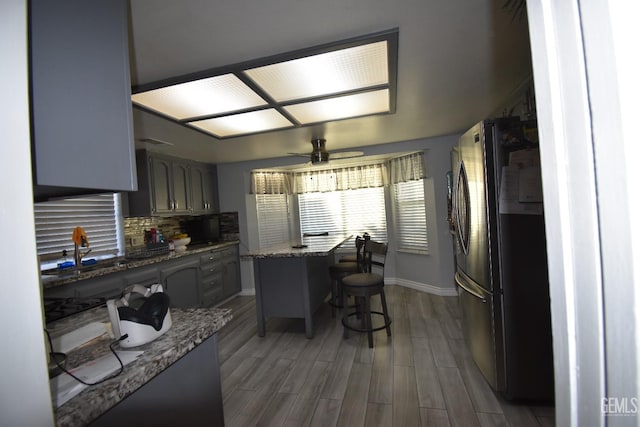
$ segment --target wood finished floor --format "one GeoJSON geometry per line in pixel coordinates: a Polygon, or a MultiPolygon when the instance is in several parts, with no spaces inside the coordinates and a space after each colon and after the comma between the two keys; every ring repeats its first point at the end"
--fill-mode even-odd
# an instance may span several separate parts
{"type": "Polygon", "coordinates": [[[222,305],[232,308],[234,319],[219,332],[219,351],[226,426],[439,426],[486,427],[490,426],[539,427],[554,426],[554,408],[547,406],[534,406],[510,403],[493,393],[480,374],[466,349],[460,330],[460,313],[456,297],[440,297],[398,286],[385,286],[390,314],[393,320],[391,338],[383,330],[374,333],[374,349],[369,349],[366,335],[353,332],[344,340],[339,311],[334,320],[329,305],[322,306],[314,316],[315,334],[313,339],[305,338],[303,321],[295,319],[268,319],[266,337],[258,338],[254,297],[239,296],[222,305]]]}

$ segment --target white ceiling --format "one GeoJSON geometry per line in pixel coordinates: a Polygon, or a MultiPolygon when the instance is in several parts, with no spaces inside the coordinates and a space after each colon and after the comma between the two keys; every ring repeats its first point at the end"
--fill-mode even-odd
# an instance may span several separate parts
{"type": "Polygon", "coordinates": [[[289,152],[311,152],[310,139],[318,137],[326,137],[329,151],[352,150],[364,146],[418,139],[460,132],[499,109],[531,76],[531,62],[526,19],[513,19],[511,13],[503,8],[504,0],[234,0],[131,0],[130,56],[132,85],[140,85],[183,75],[396,28],[399,32],[397,109],[395,114],[345,120],[314,126],[220,140],[134,108],[135,134],[137,139],[154,138],[174,143],[161,149],[168,154],[214,163],[223,163],[285,156],[289,152]]]}

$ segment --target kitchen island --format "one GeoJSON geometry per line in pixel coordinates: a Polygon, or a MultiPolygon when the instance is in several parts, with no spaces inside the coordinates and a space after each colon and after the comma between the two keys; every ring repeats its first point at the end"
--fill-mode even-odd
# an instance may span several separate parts
{"type": "MultiPolygon", "coordinates": [[[[232,319],[231,310],[214,308],[180,309],[171,308],[172,326],[167,333],[147,344],[125,350],[144,351],[142,355],[126,366],[121,374],[98,385],[90,386],[56,409],[54,390],[52,394],[56,426],[99,426],[194,425],[223,425],[222,401],[218,362],[217,331],[232,319]]],[[[93,322],[108,322],[107,307],[99,307],[48,324],[47,329],[54,338],[93,322]]],[[[72,368],[110,353],[109,344],[113,341],[107,333],[67,354],[66,368],[72,368]]]]}
{"type": "Polygon", "coordinates": [[[300,241],[284,243],[264,248],[240,256],[253,259],[254,276],[256,293],[256,308],[258,328],[258,335],[262,337],[266,334],[266,319],[270,317],[303,318],[305,322],[305,333],[307,338],[313,338],[313,314],[325,300],[330,291],[331,285],[329,271],[329,267],[333,261],[333,252],[346,241],[350,239],[351,235],[321,236],[305,237],[300,241]]]}

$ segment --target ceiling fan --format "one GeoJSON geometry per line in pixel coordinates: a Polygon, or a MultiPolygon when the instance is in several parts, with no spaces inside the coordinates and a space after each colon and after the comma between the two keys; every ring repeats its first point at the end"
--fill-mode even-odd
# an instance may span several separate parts
{"type": "Polygon", "coordinates": [[[310,141],[313,148],[312,152],[307,154],[299,153],[287,153],[291,155],[310,158],[311,164],[323,163],[328,162],[330,158],[333,159],[343,159],[362,156],[365,153],[361,151],[337,152],[331,153],[327,151],[325,146],[326,140],[322,138],[315,138],[310,141]]]}

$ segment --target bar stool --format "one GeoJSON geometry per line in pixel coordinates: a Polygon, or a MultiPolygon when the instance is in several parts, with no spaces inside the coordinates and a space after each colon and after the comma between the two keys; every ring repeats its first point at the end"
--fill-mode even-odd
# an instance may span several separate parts
{"type": "MultiPolygon", "coordinates": [[[[339,262],[357,262],[358,253],[354,254],[356,255],[346,255],[342,256],[339,260],[339,262]]],[[[370,240],[370,236],[367,232],[363,233],[362,237],[365,241],[370,240]]]]}
{"type": "Polygon", "coordinates": [[[349,313],[345,304],[342,320],[344,331],[344,338],[348,335],[348,329],[360,332],[367,332],[369,347],[373,349],[373,332],[386,328],[387,336],[391,336],[390,325],[392,321],[388,314],[386,299],[384,291],[384,266],[387,250],[387,244],[369,240],[365,243],[362,259],[362,272],[345,276],[342,280],[342,287],[343,297],[345,301],[352,295],[356,301],[354,312],[349,313]],[[371,311],[371,298],[375,295],[380,295],[382,312],[371,311]],[[379,327],[373,328],[371,314],[384,316],[384,324],[379,327]],[[349,325],[348,318],[354,316],[361,316],[363,324],[361,328],[349,325]],[[371,272],[374,266],[380,274],[371,272]]]}
{"type": "Polygon", "coordinates": [[[329,267],[329,271],[331,279],[331,295],[329,303],[332,307],[332,317],[335,317],[336,308],[343,308],[344,305],[342,289],[342,278],[348,275],[360,272],[361,270],[362,251],[365,241],[362,237],[357,236],[355,240],[356,252],[356,261],[350,262],[339,262],[334,264],[329,267]]]}

